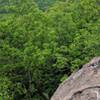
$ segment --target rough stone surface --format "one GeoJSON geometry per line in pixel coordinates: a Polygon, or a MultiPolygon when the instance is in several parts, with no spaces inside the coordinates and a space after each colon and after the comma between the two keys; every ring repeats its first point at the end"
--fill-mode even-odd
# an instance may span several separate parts
{"type": "Polygon", "coordinates": [[[82,69],[81,69],[77,72],[72,74],[69,78],[60,85],[52,97],[51,100],[100,100],[100,57],[96,57],[92,59],[88,64],[84,65],[82,69]]]}

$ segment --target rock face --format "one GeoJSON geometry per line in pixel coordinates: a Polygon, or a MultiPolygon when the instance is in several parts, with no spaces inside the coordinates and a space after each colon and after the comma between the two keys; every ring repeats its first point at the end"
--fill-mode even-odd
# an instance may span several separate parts
{"type": "Polygon", "coordinates": [[[100,57],[96,57],[92,59],[88,64],[84,65],[82,69],[81,69],[77,72],[72,74],[69,78],[60,85],[52,97],[51,100],[100,100],[100,57]]]}

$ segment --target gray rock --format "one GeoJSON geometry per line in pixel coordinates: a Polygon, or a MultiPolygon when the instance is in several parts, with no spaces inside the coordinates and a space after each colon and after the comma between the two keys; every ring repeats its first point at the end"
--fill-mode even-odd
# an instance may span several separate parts
{"type": "Polygon", "coordinates": [[[79,72],[74,73],[66,80],[60,85],[52,97],[51,100],[100,100],[100,57],[96,57],[94,58],[87,64],[83,66],[83,68],[78,71],[79,72]]]}

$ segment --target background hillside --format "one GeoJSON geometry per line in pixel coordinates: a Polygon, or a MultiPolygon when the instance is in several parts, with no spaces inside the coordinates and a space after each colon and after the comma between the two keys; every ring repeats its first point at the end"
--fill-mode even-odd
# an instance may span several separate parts
{"type": "Polygon", "coordinates": [[[49,100],[51,96],[54,92],[60,83],[66,79],[72,72],[81,68],[83,64],[89,61],[92,57],[96,56],[100,56],[100,0],[73,0],[67,1],[61,0],[40,0],[36,1],[32,0],[0,0],[0,99],[3,100],[49,100]]]}

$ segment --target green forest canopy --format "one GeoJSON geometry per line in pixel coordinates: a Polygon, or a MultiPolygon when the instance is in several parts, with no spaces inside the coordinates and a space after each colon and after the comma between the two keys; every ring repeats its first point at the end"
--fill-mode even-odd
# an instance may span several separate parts
{"type": "Polygon", "coordinates": [[[82,65],[89,61],[92,57],[96,56],[100,56],[100,0],[66,0],[68,1],[62,0],[0,0],[0,100],[49,100],[51,96],[54,92],[60,83],[64,80],[74,71],[82,67],[82,65]]]}

